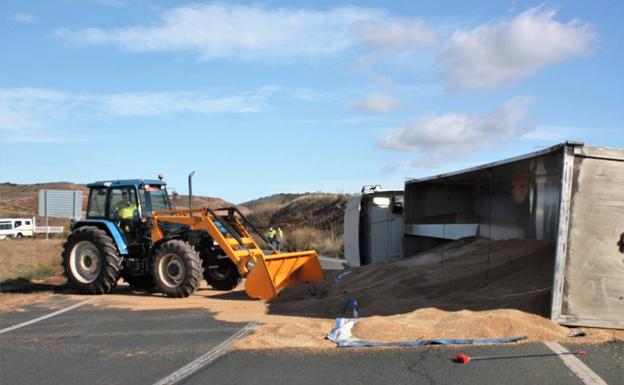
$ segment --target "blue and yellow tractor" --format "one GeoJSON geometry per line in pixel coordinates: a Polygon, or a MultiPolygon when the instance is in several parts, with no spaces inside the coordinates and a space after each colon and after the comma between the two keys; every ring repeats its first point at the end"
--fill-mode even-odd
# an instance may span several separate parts
{"type": "Polygon", "coordinates": [[[62,263],[69,284],[84,292],[99,294],[108,293],[121,278],[134,287],[155,289],[171,297],[187,297],[199,287],[202,277],[215,290],[232,290],[245,278],[245,290],[250,297],[268,300],[275,298],[284,287],[298,282],[323,281],[323,274],[315,250],[285,253],[272,249],[263,234],[255,228],[236,207],[210,208],[192,208],[190,179],[189,175],[189,209],[172,209],[163,178],[156,180],[119,180],[90,183],[86,218],[75,223],[63,248],[62,263]]]}

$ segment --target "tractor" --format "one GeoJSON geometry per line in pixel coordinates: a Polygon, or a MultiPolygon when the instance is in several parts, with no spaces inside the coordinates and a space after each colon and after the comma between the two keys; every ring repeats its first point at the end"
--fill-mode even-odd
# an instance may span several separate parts
{"type": "Polygon", "coordinates": [[[155,180],[142,179],[103,181],[88,184],[89,194],[86,218],[73,224],[71,233],[63,246],[62,263],[69,284],[83,292],[94,294],[109,293],[121,277],[131,286],[156,290],[170,297],[188,297],[198,288],[203,278],[214,290],[232,290],[245,278],[245,290],[250,297],[271,300],[286,286],[300,282],[322,281],[324,277],[315,250],[285,253],[273,249],[262,233],[235,207],[224,207],[216,209],[192,207],[192,173],[189,177],[189,208],[173,209],[162,176],[155,180]]]}

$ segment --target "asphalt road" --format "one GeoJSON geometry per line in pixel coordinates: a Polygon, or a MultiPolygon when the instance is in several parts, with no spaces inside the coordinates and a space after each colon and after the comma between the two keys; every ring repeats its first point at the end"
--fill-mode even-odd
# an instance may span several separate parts
{"type": "MultiPolygon", "coordinates": [[[[219,384],[391,384],[479,384],[483,385],[550,384],[583,385],[582,381],[566,367],[558,357],[516,359],[473,362],[467,365],[456,364],[451,360],[460,352],[471,355],[530,354],[551,352],[541,343],[532,343],[512,346],[483,346],[459,349],[445,347],[423,348],[379,349],[362,348],[353,350],[338,349],[321,354],[291,349],[271,352],[251,351],[234,351],[223,357],[212,365],[188,378],[185,384],[205,384],[209,382],[219,384]]],[[[590,346],[591,366],[609,384],[620,385],[624,383],[623,343],[590,346]]]]}
{"type": "MultiPolygon", "coordinates": [[[[141,311],[123,310],[104,308],[105,297],[98,297],[97,301],[46,320],[15,330],[0,335],[0,383],[5,384],[146,384],[155,383],[213,348],[245,325],[216,321],[210,312],[200,309],[141,311]]],[[[5,328],[52,311],[48,307],[39,305],[27,308],[24,312],[0,314],[0,327],[5,328]]],[[[55,308],[62,304],[68,306],[74,303],[55,295],[55,308]]]]}
{"type": "MultiPolygon", "coordinates": [[[[106,295],[78,308],[21,328],[0,334],[0,384],[153,384],[209,352],[246,325],[217,321],[210,312],[200,309],[137,311],[104,307],[106,295]]],[[[451,361],[460,351],[469,355],[528,354],[551,352],[543,343],[467,347],[389,348],[351,348],[331,349],[321,352],[302,349],[230,351],[179,382],[185,384],[372,384],[378,383],[399,384],[506,384],[581,384],[585,383],[556,357],[527,358],[473,362],[468,365],[460,365],[451,361]]],[[[607,343],[593,346],[567,346],[570,350],[587,349],[588,355],[580,359],[608,384],[624,385],[624,343],[607,343]]],[[[0,314],[0,329],[36,318],[76,303],[59,294],[46,303],[27,307],[24,311],[0,314]]]]}

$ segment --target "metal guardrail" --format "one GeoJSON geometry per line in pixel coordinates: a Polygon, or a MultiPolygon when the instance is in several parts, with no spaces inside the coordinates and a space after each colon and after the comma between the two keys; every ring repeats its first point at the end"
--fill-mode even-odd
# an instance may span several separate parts
{"type": "Polygon", "coordinates": [[[48,233],[50,234],[63,233],[65,227],[61,226],[36,226],[34,230],[35,233],[48,233]]]}

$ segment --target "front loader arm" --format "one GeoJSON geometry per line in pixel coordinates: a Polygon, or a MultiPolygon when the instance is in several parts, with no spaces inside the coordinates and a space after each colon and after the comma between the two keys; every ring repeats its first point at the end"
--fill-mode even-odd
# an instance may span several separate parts
{"type": "Polygon", "coordinates": [[[213,211],[207,208],[198,209],[154,212],[151,219],[152,231],[152,243],[159,242],[165,235],[159,223],[175,223],[188,226],[190,230],[206,231],[237,267],[241,276],[246,278],[245,289],[249,297],[269,300],[275,298],[279,292],[286,286],[300,282],[313,281],[322,281],[324,277],[318,260],[316,251],[312,250],[290,253],[280,253],[273,250],[276,254],[266,255],[255,241],[243,223],[248,221],[241,213],[235,210],[242,220],[231,213],[235,211],[229,210],[229,216],[219,216],[213,211]],[[226,229],[226,233],[222,232],[214,221],[218,221],[226,229]]]}

